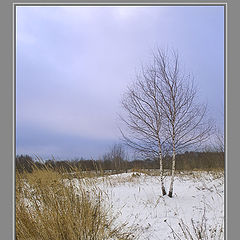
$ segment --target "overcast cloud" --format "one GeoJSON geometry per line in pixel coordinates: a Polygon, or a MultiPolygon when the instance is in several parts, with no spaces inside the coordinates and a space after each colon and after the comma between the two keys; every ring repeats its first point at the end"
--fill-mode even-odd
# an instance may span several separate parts
{"type": "Polygon", "coordinates": [[[53,155],[59,158],[90,157],[97,158],[107,151],[111,145],[119,140],[117,113],[120,111],[120,99],[128,84],[132,82],[141,64],[149,63],[151,59],[151,52],[156,46],[174,48],[179,51],[186,70],[193,74],[200,91],[201,100],[208,102],[210,113],[217,121],[219,125],[223,127],[224,85],[224,8],[219,6],[197,7],[64,7],[41,7],[17,6],[17,47],[16,110],[16,125],[17,154],[37,154],[43,157],[53,155]]]}

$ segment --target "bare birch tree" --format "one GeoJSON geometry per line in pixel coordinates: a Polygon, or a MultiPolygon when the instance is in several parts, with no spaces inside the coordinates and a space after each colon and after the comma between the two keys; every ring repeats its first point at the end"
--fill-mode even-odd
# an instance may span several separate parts
{"type": "Polygon", "coordinates": [[[153,63],[145,67],[137,78],[136,82],[128,89],[122,101],[122,105],[126,113],[126,117],[121,117],[128,129],[128,135],[122,132],[123,138],[128,145],[144,153],[154,153],[159,157],[161,182],[163,195],[167,194],[163,184],[163,166],[162,161],[163,151],[166,147],[170,147],[172,156],[172,169],[170,187],[168,196],[172,198],[176,161],[176,153],[198,145],[207,140],[211,132],[213,125],[206,118],[206,105],[198,103],[197,98],[197,92],[192,79],[188,73],[188,75],[181,71],[180,67],[178,54],[174,51],[170,52],[158,49],[153,55],[153,63]]]}
{"type": "Polygon", "coordinates": [[[162,111],[159,104],[160,96],[157,87],[156,78],[151,74],[156,74],[147,68],[145,70],[143,67],[141,74],[137,78],[133,85],[129,87],[122,100],[122,105],[125,112],[125,117],[121,116],[122,121],[124,122],[127,128],[127,133],[121,130],[123,138],[126,144],[131,147],[145,155],[148,156],[158,157],[160,166],[160,175],[162,194],[166,196],[166,191],[164,186],[163,177],[163,153],[166,139],[162,130],[162,119],[163,121],[162,111]]]}
{"type": "Polygon", "coordinates": [[[157,81],[157,87],[161,100],[159,104],[164,117],[163,127],[169,138],[169,145],[171,145],[172,155],[172,172],[168,197],[172,197],[173,193],[173,186],[175,173],[176,159],[176,153],[189,148],[190,147],[196,147],[208,139],[213,128],[213,123],[209,120],[207,120],[207,105],[198,102],[197,91],[194,85],[193,79],[189,74],[185,74],[180,67],[180,64],[178,54],[174,51],[169,52],[167,51],[162,51],[158,49],[154,55],[154,64],[151,70],[155,73],[157,81]]]}

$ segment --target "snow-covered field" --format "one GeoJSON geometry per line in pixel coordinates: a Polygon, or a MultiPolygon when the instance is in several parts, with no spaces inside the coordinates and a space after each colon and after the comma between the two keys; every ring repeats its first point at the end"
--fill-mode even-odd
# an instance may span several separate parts
{"type": "MultiPolygon", "coordinates": [[[[203,172],[194,172],[191,174],[178,174],[175,179],[174,186],[174,193],[173,198],[161,195],[159,176],[152,176],[142,173],[125,173],[98,178],[96,183],[103,195],[102,195],[106,208],[110,209],[113,214],[118,216],[117,223],[127,223],[126,229],[130,229],[135,234],[134,238],[142,240],[191,239],[190,235],[195,239],[224,239],[224,177],[223,173],[214,174],[203,172]],[[196,238],[200,233],[202,238],[196,238]]],[[[167,176],[164,181],[167,190],[168,189],[171,177],[167,176]]],[[[79,180],[74,179],[76,186],[79,180]]]]}

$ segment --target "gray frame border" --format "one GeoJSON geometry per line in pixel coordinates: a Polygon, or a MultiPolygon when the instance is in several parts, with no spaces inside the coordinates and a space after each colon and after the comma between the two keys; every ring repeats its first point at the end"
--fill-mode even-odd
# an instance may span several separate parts
{"type": "MultiPolygon", "coordinates": [[[[227,174],[226,176],[227,168],[227,154],[226,150],[227,142],[227,112],[226,102],[227,98],[227,63],[226,59],[227,55],[227,3],[154,3],[96,3],[93,2],[89,3],[78,3],[72,2],[74,3],[13,3],[13,29],[14,33],[13,44],[13,59],[14,79],[13,86],[14,84],[13,95],[13,114],[14,118],[13,125],[14,132],[13,134],[14,140],[13,151],[14,155],[13,164],[13,169],[14,183],[15,183],[15,166],[16,144],[16,7],[19,6],[147,6],[205,6],[224,6],[224,19],[225,17],[224,26],[224,54],[225,58],[224,67],[225,68],[224,75],[224,110],[225,112],[224,117],[225,151],[225,198],[225,214],[227,209],[226,204],[227,206],[226,190],[227,184],[226,186],[227,174]]],[[[13,197],[14,195],[13,206],[15,210],[15,184],[14,184],[13,197]]],[[[14,210],[13,228],[15,233],[15,212],[14,210]]],[[[225,237],[227,233],[227,229],[226,218],[225,219],[225,237]]]]}

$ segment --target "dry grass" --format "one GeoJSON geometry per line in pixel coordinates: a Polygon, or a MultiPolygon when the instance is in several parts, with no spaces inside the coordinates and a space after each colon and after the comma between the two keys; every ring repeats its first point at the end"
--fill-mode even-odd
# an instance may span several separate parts
{"type": "MultiPolygon", "coordinates": [[[[40,170],[36,169],[31,173],[16,173],[16,239],[27,240],[33,239],[40,240],[94,240],[113,239],[124,240],[131,239],[131,233],[123,232],[124,226],[117,226],[116,219],[110,214],[109,209],[103,206],[100,192],[96,191],[90,193],[86,190],[89,184],[95,184],[89,180],[87,181],[80,181],[82,185],[78,186],[78,191],[76,192],[75,186],[69,181],[70,184],[66,184],[66,175],[49,169],[40,170]]],[[[92,185],[90,189],[94,189],[92,185]]]]}
{"type": "Polygon", "coordinates": [[[219,224],[212,225],[208,223],[205,214],[205,208],[203,213],[201,221],[195,221],[191,218],[191,224],[186,224],[181,218],[178,224],[181,230],[181,235],[178,233],[166,222],[171,229],[172,231],[173,239],[180,240],[219,240],[224,238],[224,230],[223,223],[219,224]]]}
{"type": "MultiPolygon", "coordinates": [[[[97,187],[99,181],[112,186],[125,183],[137,183],[143,180],[140,176],[159,176],[159,170],[149,171],[138,169],[132,169],[132,174],[124,178],[117,174],[110,178],[103,172],[97,173],[93,171],[88,172],[76,170],[71,173],[55,171],[51,168],[39,169],[35,167],[33,173],[16,173],[16,240],[91,240],[120,240],[137,239],[135,230],[126,228],[126,224],[119,225],[117,218],[111,214],[111,210],[104,203],[104,198],[108,196],[97,187]]],[[[173,235],[173,239],[221,239],[223,232],[223,226],[212,227],[207,224],[203,215],[203,221],[199,224],[192,220],[188,225],[181,220],[179,225],[182,235],[178,235],[172,228],[173,235]]],[[[179,171],[176,175],[180,175],[186,180],[190,178],[204,183],[204,171],[179,171]]],[[[224,171],[210,171],[209,179],[223,179],[224,171]]],[[[214,190],[214,186],[207,186],[214,190]]]]}

